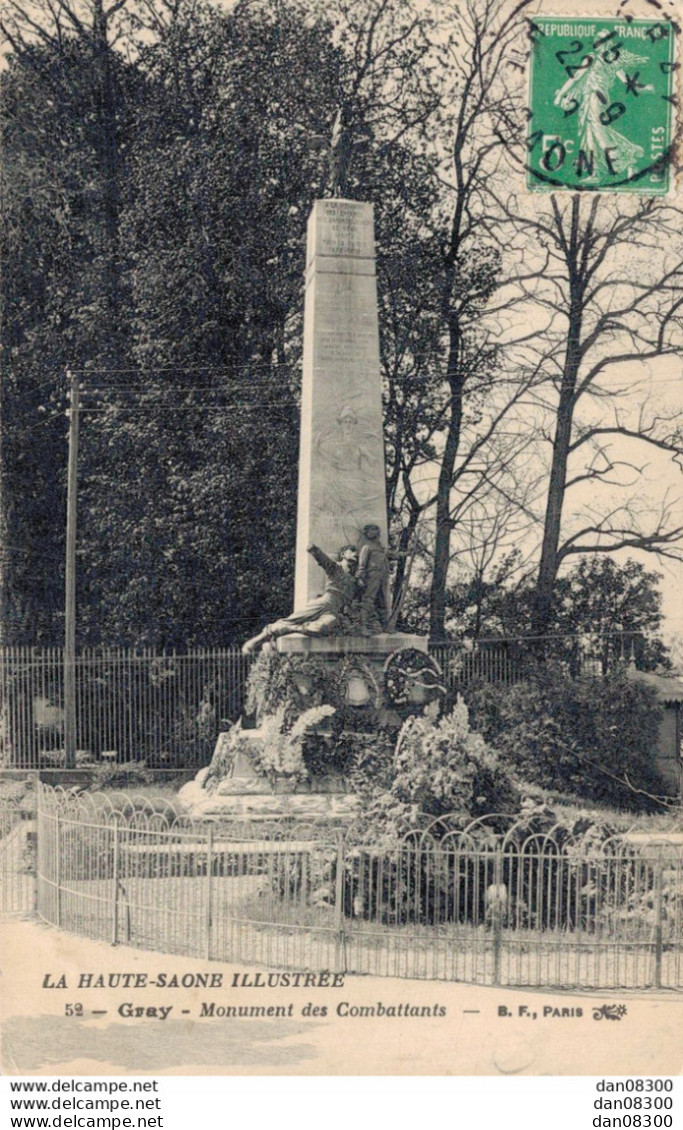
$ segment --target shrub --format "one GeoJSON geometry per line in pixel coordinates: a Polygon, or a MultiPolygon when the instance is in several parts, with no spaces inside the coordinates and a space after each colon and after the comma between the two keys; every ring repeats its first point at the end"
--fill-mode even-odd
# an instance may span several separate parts
{"type": "Polygon", "coordinates": [[[35,809],[36,798],[35,789],[35,782],[32,778],[22,779],[0,779],[0,807],[8,811],[32,813],[35,809]]]}
{"type": "Polygon", "coordinates": [[[405,803],[418,806],[420,811],[436,816],[449,812],[463,812],[476,816],[488,812],[505,811],[518,805],[518,795],[512,782],[499,763],[497,756],[487,745],[483,737],[470,728],[467,706],[460,700],[451,712],[436,722],[425,716],[410,718],[402,728],[397,741],[394,763],[394,778],[391,790],[394,796],[405,803]]]}
{"type": "Polygon", "coordinates": [[[516,783],[481,735],[470,729],[466,704],[460,700],[451,712],[437,721],[425,715],[411,718],[403,725],[397,740],[392,763],[384,778],[384,787],[377,788],[367,779],[358,789],[362,796],[364,816],[353,831],[359,840],[380,847],[394,844],[408,829],[421,826],[429,819],[453,813],[472,819],[490,813],[514,813],[519,810],[520,796],[516,783]]]}
{"type": "Polygon", "coordinates": [[[653,692],[629,679],[624,671],[618,669],[601,678],[585,676],[571,679],[563,669],[549,665],[534,670],[525,682],[513,686],[473,685],[466,691],[473,722],[513,772],[532,783],[569,793],[580,798],[632,809],[657,807],[646,794],[659,795],[665,790],[654,768],[654,747],[661,714],[653,692]]]}
{"type": "Polygon", "coordinates": [[[154,770],[148,768],[144,761],[130,761],[122,763],[112,764],[102,763],[91,773],[90,786],[91,791],[120,790],[129,790],[148,786],[154,784],[156,777],[154,770]]]}

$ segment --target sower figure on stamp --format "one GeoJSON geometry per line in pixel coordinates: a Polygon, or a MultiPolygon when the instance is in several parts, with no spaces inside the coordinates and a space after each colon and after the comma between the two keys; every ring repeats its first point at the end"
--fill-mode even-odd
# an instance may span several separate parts
{"type": "Polygon", "coordinates": [[[323,592],[308,603],[305,608],[265,627],[260,634],[247,641],[242,648],[243,654],[250,654],[266,643],[282,636],[299,632],[309,635],[329,635],[338,623],[345,608],[350,607],[357,596],[358,590],[355,574],[358,558],[356,547],[352,545],[341,545],[337,560],[330,559],[317,545],[309,545],[307,550],[324,570],[327,576],[323,592]]]}
{"type": "Polygon", "coordinates": [[[362,531],[365,541],[360,551],[357,577],[361,592],[360,612],[361,634],[366,637],[386,629],[388,618],[386,591],[389,574],[388,552],[380,541],[380,528],[375,524],[367,524],[362,531]]]}

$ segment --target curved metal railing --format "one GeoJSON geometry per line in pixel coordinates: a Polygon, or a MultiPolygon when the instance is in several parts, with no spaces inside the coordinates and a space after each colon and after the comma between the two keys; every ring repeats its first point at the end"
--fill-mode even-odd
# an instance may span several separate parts
{"type": "Polygon", "coordinates": [[[533,813],[521,819],[501,813],[473,820],[452,813],[406,828],[380,845],[369,843],[360,826],[335,826],[327,821],[262,818],[193,819],[167,800],[135,794],[78,793],[40,785],[38,824],[38,912],[45,922],[88,937],[203,958],[290,967],[497,984],[595,988],[683,988],[683,847],[675,835],[602,837],[598,829],[543,823],[543,817],[533,813]]]}

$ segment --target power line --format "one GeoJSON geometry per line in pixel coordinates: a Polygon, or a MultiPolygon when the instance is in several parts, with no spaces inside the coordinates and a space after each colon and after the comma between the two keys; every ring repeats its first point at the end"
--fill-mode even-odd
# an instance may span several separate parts
{"type": "Polygon", "coordinates": [[[101,398],[121,396],[123,400],[139,399],[156,400],[163,396],[170,396],[188,399],[214,399],[218,397],[229,397],[235,394],[244,394],[249,391],[262,397],[265,395],[270,400],[292,401],[298,399],[298,394],[290,393],[284,385],[269,388],[250,384],[240,383],[230,387],[202,388],[163,387],[118,389],[114,388],[103,389],[99,388],[81,388],[81,393],[91,398],[101,398]]]}
{"type": "MultiPolygon", "coordinates": [[[[122,368],[98,367],[91,367],[80,369],[70,367],[70,372],[80,376],[99,373],[112,374],[139,374],[172,372],[177,373],[195,373],[230,374],[238,371],[251,370],[258,370],[259,362],[252,361],[247,363],[219,367],[208,365],[180,366],[171,365],[167,366],[142,366],[122,368]]],[[[262,362],[263,369],[270,371],[276,369],[296,367],[300,362],[262,362]]]]}
{"type": "Polygon", "coordinates": [[[42,419],[37,423],[22,430],[25,432],[31,432],[36,430],[59,419],[64,419],[64,411],[62,410],[42,419]]]}
{"type": "Polygon", "coordinates": [[[252,381],[231,381],[229,386],[209,386],[173,385],[162,383],[155,385],[108,385],[99,384],[89,387],[82,385],[82,391],[87,394],[127,393],[150,394],[161,391],[166,392],[176,392],[182,394],[201,394],[212,393],[239,388],[253,388],[256,382],[252,381]]]}
{"type": "MultiPolygon", "coordinates": [[[[86,377],[92,374],[106,374],[117,375],[139,374],[139,375],[172,373],[179,374],[194,374],[231,375],[238,372],[248,371],[264,377],[270,372],[282,369],[298,370],[301,364],[301,358],[292,361],[278,362],[265,361],[261,362],[255,361],[222,366],[213,366],[209,364],[123,367],[119,368],[102,366],[79,368],[70,368],[71,373],[86,377]]],[[[683,383],[683,377],[633,377],[633,385],[683,383]]],[[[428,377],[439,376],[438,372],[424,374],[428,377]]],[[[357,367],[375,370],[373,366],[359,366],[357,367]]],[[[501,379],[508,381],[514,378],[509,376],[501,379]]]]}
{"type": "Polygon", "coordinates": [[[251,403],[244,402],[219,405],[206,405],[184,406],[158,404],[131,407],[112,405],[104,407],[79,407],[79,412],[94,414],[107,414],[112,412],[130,414],[142,414],[152,409],[160,413],[182,413],[242,410],[267,409],[275,415],[284,416],[286,408],[296,409],[296,405],[273,405],[267,402],[251,403]]]}
{"type": "MultiPolygon", "coordinates": [[[[648,642],[647,633],[653,631],[659,632],[663,625],[656,629],[645,628],[639,629],[627,629],[608,632],[587,630],[573,633],[550,633],[543,635],[527,635],[523,634],[512,636],[480,637],[472,638],[468,637],[458,640],[437,641],[446,645],[454,644],[460,646],[465,642],[470,642],[474,644],[488,643],[502,645],[508,643],[515,643],[523,641],[539,642],[547,640],[566,640],[573,639],[590,643],[610,639],[621,639],[625,637],[639,637],[648,642]]],[[[662,620],[679,619],[662,616],[662,620]]]]}

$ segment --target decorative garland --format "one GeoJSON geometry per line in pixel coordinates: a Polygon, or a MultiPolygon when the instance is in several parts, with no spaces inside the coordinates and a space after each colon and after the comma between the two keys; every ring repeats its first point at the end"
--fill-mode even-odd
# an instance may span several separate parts
{"type": "Polygon", "coordinates": [[[434,700],[439,695],[445,695],[447,688],[438,681],[442,678],[442,671],[439,665],[433,658],[417,648],[407,647],[393,652],[384,663],[383,670],[384,691],[390,704],[397,708],[404,708],[410,705],[410,687],[417,686],[425,690],[423,705],[434,700]]]}
{"type": "Polygon", "coordinates": [[[366,682],[370,690],[371,698],[371,704],[375,710],[380,709],[382,702],[382,695],[381,688],[371,666],[365,661],[359,657],[347,657],[339,666],[336,676],[333,681],[333,691],[337,708],[341,710],[349,708],[346,699],[346,691],[349,675],[353,672],[358,672],[366,682]]]}
{"type": "Polygon", "coordinates": [[[304,656],[283,656],[266,648],[261,653],[251,667],[247,686],[246,707],[249,712],[256,712],[259,717],[268,716],[284,705],[286,713],[285,720],[287,726],[293,725],[300,713],[313,706],[329,702],[336,707],[334,691],[334,678],[324,662],[314,657],[304,656]],[[302,690],[299,684],[308,683],[311,687],[307,692],[302,690]]]}

